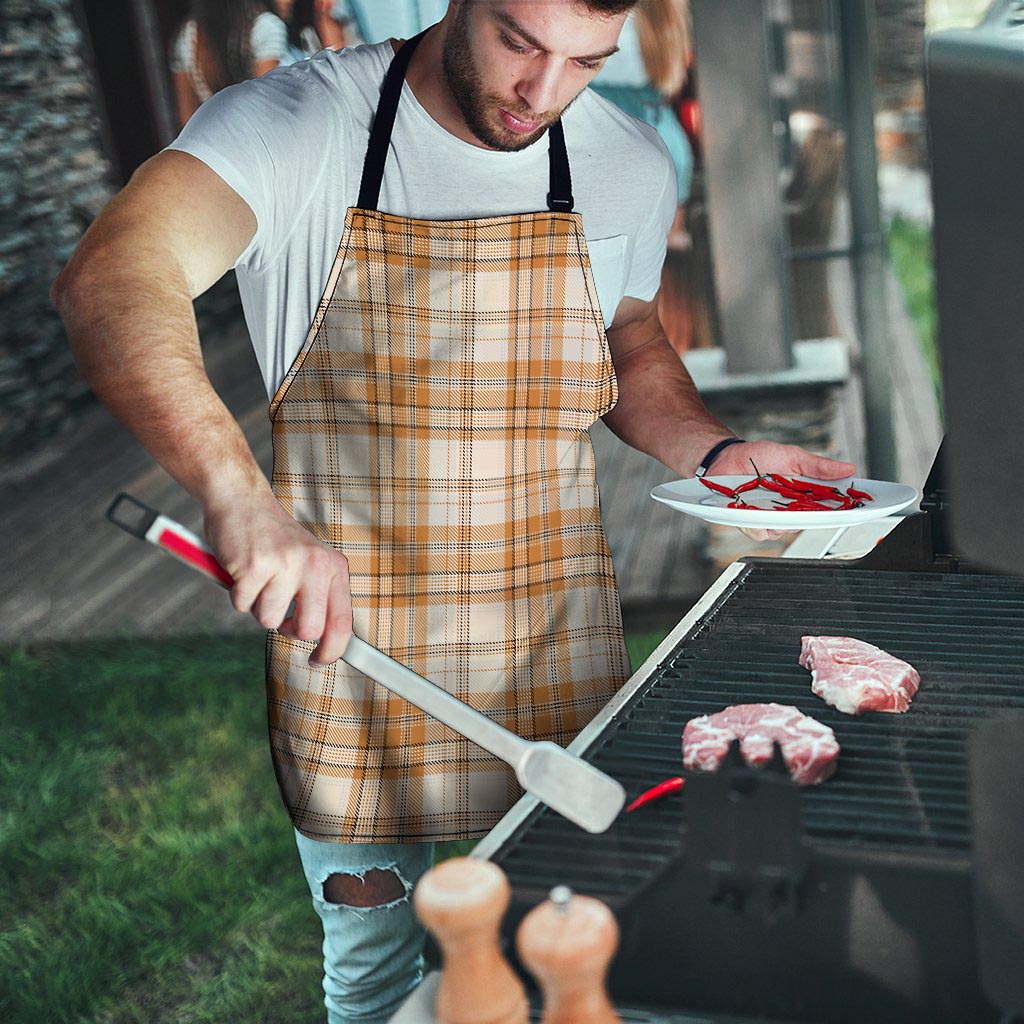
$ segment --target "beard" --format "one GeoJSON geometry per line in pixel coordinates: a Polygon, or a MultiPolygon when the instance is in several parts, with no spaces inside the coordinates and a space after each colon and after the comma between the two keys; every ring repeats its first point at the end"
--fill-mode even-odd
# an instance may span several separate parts
{"type": "Polygon", "coordinates": [[[495,150],[514,151],[523,149],[535,142],[563,112],[539,115],[520,104],[511,104],[497,94],[485,92],[481,76],[472,56],[468,33],[469,2],[464,2],[459,8],[445,40],[442,56],[442,65],[448,87],[472,133],[487,146],[495,150]],[[534,131],[524,134],[514,132],[501,123],[495,123],[496,110],[500,107],[521,120],[541,122],[534,131]]]}

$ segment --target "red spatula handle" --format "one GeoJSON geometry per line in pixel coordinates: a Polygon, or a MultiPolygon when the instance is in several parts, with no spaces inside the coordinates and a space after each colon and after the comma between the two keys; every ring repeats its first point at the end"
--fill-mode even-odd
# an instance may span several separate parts
{"type": "Polygon", "coordinates": [[[116,498],[107,511],[107,519],[133,535],[162,548],[182,561],[201,571],[229,590],[234,582],[232,577],[217,560],[212,551],[201,538],[173,520],[151,508],[130,495],[123,493],[116,498]]]}

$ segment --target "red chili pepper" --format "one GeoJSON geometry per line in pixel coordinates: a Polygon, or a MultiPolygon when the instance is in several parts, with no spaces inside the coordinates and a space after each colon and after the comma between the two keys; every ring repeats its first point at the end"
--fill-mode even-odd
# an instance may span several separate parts
{"type": "Polygon", "coordinates": [[[771,507],[767,507],[756,504],[746,502],[740,499],[737,500],[726,505],[729,508],[733,508],[753,510],[764,511],[775,511],[771,507]]]}
{"type": "Polygon", "coordinates": [[[798,511],[833,511],[834,509],[817,501],[809,499],[796,499],[787,504],[780,506],[783,510],[798,511]]]}
{"type": "Polygon", "coordinates": [[[848,487],[846,492],[849,497],[866,501],[874,500],[872,496],[866,492],[854,489],[853,487],[848,487]]]}
{"type": "Polygon", "coordinates": [[[797,478],[788,478],[778,474],[770,474],[774,479],[785,486],[809,495],[814,498],[830,497],[840,497],[843,493],[834,486],[826,485],[797,478]]]}
{"type": "Polygon", "coordinates": [[[759,488],[761,483],[759,478],[753,478],[735,487],[735,494],[737,495],[759,488]]]}
{"type": "Polygon", "coordinates": [[[803,493],[780,483],[770,478],[762,478],[759,482],[760,486],[767,490],[787,496],[797,496],[803,493]]]}
{"type": "Polygon", "coordinates": [[[784,497],[796,500],[816,500],[816,497],[806,492],[788,487],[769,479],[762,481],[762,487],[784,497]]]}
{"type": "Polygon", "coordinates": [[[789,489],[809,494],[813,493],[814,487],[806,482],[793,480],[780,474],[770,473],[770,478],[777,483],[789,489]]]}
{"type": "Polygon", "coordinates": [[[636,798],[626,809],[627,814],[643,805],[659,799],[668,794],[681,790],[685,781],[682,777],[674,777],[666,780],[649,789],[636,798]]]}
{"type": "Polygon", "coordinates": [[[733,490],[723,485],[719,484],[704,477],[700,477],[700,482],[710,489],[727,496],[731,498],[735,498],[736,494],[733,490]]]}

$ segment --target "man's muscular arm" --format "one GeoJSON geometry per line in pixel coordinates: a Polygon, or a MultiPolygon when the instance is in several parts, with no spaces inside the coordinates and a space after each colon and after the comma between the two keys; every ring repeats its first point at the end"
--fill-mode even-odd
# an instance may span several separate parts
{"type": "Polygon", "coordinates": [[[618,306],[614,320],[607,333],[619,387],[619,399],[615,408],[604,417],[605,423],[626,443],[653,456],[682,477],[692,477],[701,458],[717,442],[734,434],[708,411],[684,365],[669,343],[659,318],[657,298],[649,302],[625,296],[618,306]]]}
{"type": "Polygon", "coordinates": [[[280,508],[238,425],[210,384],[203,363],[192,301],[231,268],[256,231],[256,220],[248,205],[200,160],[180,152],[167,150],[146,162],[88,229],[50,293],[64,321],[77,364],[98,397],[177,481],[202,504],[207,539],[235,581],[231,599],[238,611],[251,612],[261,624],[306,640],[320,639],[314,661],[325,664],[341,656],[352,629],[347,562],[343,556],[317,541],[280,508]],[[296,614],[284,619],[293,599],[296,614]]]}

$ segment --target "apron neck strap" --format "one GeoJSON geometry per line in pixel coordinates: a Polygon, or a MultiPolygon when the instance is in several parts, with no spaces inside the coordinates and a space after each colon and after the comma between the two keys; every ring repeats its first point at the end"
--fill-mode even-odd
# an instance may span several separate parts
{"type": "MultiPolygon", "coordinates": [[[[386,159],[407,69],[416,48],[428,30],[425,30],[405,42],[393,58],[384,79],[381,95],[372,126],[366,153],[357,205],[358,209],[377,210],[386,159]]],[[[574,201],[571,190],[571,179],[562,123],[558,120],[552,123],[548,131],[549,141],[549,191],[547,195],[548,209],[555,212],[572,212],[574,201]]]]}
{"type": "Polygon", "coordinates": [[[559,118],[548,128],[549,142],[549,168],[550,180],[547,198],[548,209],[557,212],[572,212],[574,203],[571,187],[571,178],[562,122],[559,118]]]}
{"type": "Polygon", "coordinates": [[[380,98],[373,122],[365,157],[357,208],[367,210],[377,210],[386,158],[406,72],[414,51],[425,34],[426,30],[406,41],[394,56],[385,75],[380,98]]]}

